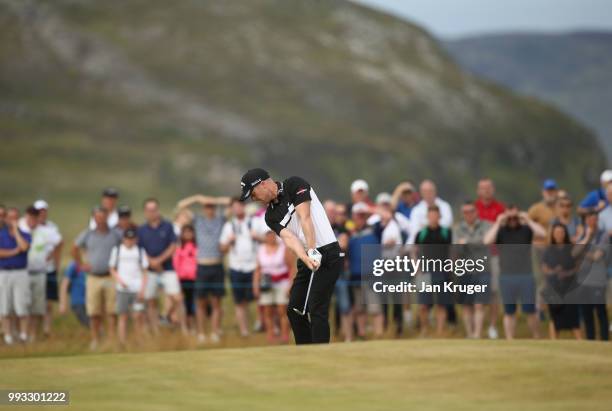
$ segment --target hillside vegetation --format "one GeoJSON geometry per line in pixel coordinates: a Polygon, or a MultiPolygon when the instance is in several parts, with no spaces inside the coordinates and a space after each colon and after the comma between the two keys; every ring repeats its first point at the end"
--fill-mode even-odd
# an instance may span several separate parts
{"type": "Polygon", "coordinates": [[[137,206],[145,195],[160,196],[168,210],[178,197],[198,191],[220,194],[237,194],[241,172],[249,166],[264,165],[278,176],[302,174],[314,184],[323,197],[348,198],[348,185],[354,178],[365,177],[376,191],[391,190],[399,179],[432,177],[438,181],[444,197],[457,202],[472,194],[478,176],[493,176],[504,199],[526,205],[537,198],[541,179],[552,175],[574,193],[582,194],[595,183],[606,161],[593,135],[577,122],[540,101],[517,96],[464,73],[429,34],[413,24],[346,1],[257,0],[222,2],[189,1],[0,0],[0,201],[21,206],[41,195],[52,202],[54,216],[72,233],[85,222],[87,209],[96,201],[101,187],[113,184],[125,193],[122,201],[137,206]]]}
{"type": "Polygon", "coordinates": [[[577,32],[573,33],[553,34],[532,33],[484,35],[446,42],[449,51],[466,70],[506,86],[520,93],[537,97],[555,104],[563,110],[583,122],[596,132],[607,154],[608,159],[612,159],[612,118],[609,111],[612,106],[612,32],[577,32]]]}

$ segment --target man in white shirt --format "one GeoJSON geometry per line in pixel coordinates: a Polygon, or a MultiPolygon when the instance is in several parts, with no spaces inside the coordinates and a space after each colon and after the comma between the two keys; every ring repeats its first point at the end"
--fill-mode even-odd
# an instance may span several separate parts
{"type": "Polygon", "coordinates": [[[33,205],[26,210],[25,223],[32,237],[32,241],[28,254],[28,263],[27,267],[29,275],[31,296],[29,310],[30,317],[29,324],[29,337],[31,341],[35,341],[38,329],[47,310],[47,274],[50,260],[54,257],[53,253],[57,246],[61,243],[62,239],[56,227],[52,226],[39,224],[39,216],[40,212],[33,205]]]}
{"type": "Polygon", "coordinates": [[[236,199],[232,199],[231,206],[232,218],[224,224],[220,238],[220,248],[223,253],[228,253],[228,262],[233,295],[235,303],[236,320],[239,326],[241,337],[249,336],[248,327],[248,304],[254,299],[252,290],[253,274],[256,267],[256,254],[257,244],[253,218],[247,217],[244,203],[236,199]]]}
{"type": "Polygon", "coordinates": [[[51,255],[48,256],[46,271],[46,296],[47,304],[43,324],[43,331],[45,335],[49,335],[51,331],[53,312],[53,304],[59,302],[58,282],[57,271],[61,266],[62,251],[64,243],[59,228],[55,223],[48,219],[49,204],[44,200],[40,199],[34,202],[34,208],[39,211],[38,226],[43,227],[52,232],[49,236],[57,239],[59,236],[59,242],[56,243],[51,251],[51,255]]]}
{"type": "Polygon", "coordinates": [[[401,213],[393,210],[392,203],[392,197],[389,193],[383,192],[377,195],[376,200],[376,212],[371,215],[367,220],[367,224],[372,226],[380,222],[384,228],[381,237],[381,243],[386,246],[402,245],[407,241],[410,230],[410,220],[401,213]]]}
{"type": "Polygon", "coordinates": [[[437,189],[435,183],[432,181],[427,179],[422,182],[420,186],[420,193],[422,200],[412,209],[410,217],[411,225],[409,241],[409,244],[414,244],[415,239],[420,230],[424,228],[428,224],[427,217],[427,211],[429,206],[436,205],[440,211],[440,219],[439,223],[441,227],[451,228],[453,221],[452,207],[448,203],[437,196],[437,189]]]}
{"type": "MultiPolygon", "coordinates": [[[[111,229],[115,228],[118,224],[119,218],[117,207],[119,196],[119,192],[116,188],[112,187],[108,187],[103,190],[101,199],[100,206],[107,210],[108,214],[107,221],[108,227],[111,229]]],[[[96,227],[96,223],[92,216],[89,223],[89,228],[93,231],[96,227]]]]}

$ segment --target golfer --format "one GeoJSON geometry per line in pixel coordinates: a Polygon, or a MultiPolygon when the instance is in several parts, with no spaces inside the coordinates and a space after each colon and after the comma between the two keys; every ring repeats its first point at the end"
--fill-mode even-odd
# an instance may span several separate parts
{"type": "Polygon", "coordinates": [[[296,344],[329,343],[330,331],[328,320],[329,305],[336,281],[343,265],[343,255],[323,207],[310,185],[300,177],[291,177],[281,182],[274,182],[265,170],[257,168],[246,172],[241,181],[242,189],[241,201],[249,198],[267,205],[265,217],[266,223],[298,257],[297,272],[290,291],[287,313],[294,335],[296,344]]]}

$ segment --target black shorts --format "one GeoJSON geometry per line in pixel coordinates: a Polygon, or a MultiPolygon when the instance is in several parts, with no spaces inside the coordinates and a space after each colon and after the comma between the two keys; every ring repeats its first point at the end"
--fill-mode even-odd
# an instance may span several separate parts
{"type": "Polygon", "coordinates": [[[47,301],[58,301],[58,286],[57,271],[53,271],[46,274],[46,293],[47,301]]]}
{"type": "Polygon", "coordinates": [[[196,298],[205,298],[209,296],[222,297],[225,295],[225,278],[223,266],[222,264],[207,265],[202,265],[198,264],[196,278],[196,298]]]}
{"type": "Polygon", "coordinates": [[[253,272],[245,272],[233,270],[230,270],[230,277],[232,289],[232,292],[235,303],[240,303],[253,301],[254,298],[253,293],[253,272]]]}

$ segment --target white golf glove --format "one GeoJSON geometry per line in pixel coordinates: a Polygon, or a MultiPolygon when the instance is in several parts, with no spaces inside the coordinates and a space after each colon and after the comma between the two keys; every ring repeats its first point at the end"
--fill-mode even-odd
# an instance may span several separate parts
{"type": "Polygon", "coordinates": [[[316,249],[308,249],[307,251],[307,255],[310,259],[315,261],[319,264],[317,264],[317,269],[319,268],[322,260],[322,254],[316,249]]]}

